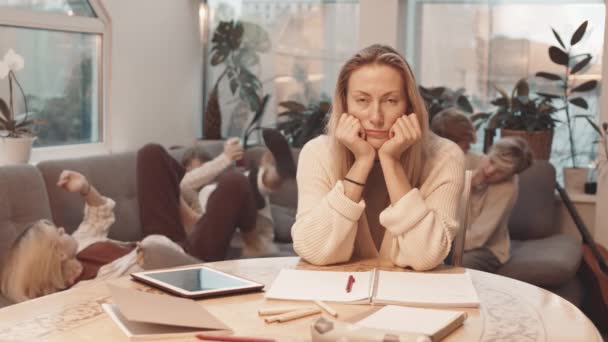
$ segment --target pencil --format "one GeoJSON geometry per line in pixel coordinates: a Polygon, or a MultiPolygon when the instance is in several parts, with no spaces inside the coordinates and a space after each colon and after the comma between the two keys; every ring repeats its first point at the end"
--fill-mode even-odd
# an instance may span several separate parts
{"type": "Polygon", "coordinates": [[[275,342],[275,340],[271,339],[252,337],[236,336],[220,335],[200,334],[196,334],[196,337],[201,340],[213,341],[232,342],[275,342]]]}
{"type": "Polygon", "coordinates": [[[339,316],[338,315],[335,309],[334,309],[327,304],[319,300],[314,300],[314,303],[324,310],[329,314],[335,317],[339,316]]]}
{"type": "Polygon", "coordinates": [[[263,316],[276,315],[285,313],[302,309],[305,309],[316,308],[312,306],[308,306],[306,307],[286,307],[266,308],[262,308],[258,310],[258,314],[259,316],[263,316]]]}
{"type": "Polygon", "coordinates": [[[285,322],[304,317],[316,314],[321,313],[321,309],[315,308],[302,309],[278,315],[266,317],[265,320],[266,323],[279,322],[285,322]]]}

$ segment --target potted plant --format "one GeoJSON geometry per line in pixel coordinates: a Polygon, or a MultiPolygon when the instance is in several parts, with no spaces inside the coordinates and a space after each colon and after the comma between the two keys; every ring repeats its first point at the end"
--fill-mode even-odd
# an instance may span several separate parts
{"type": "Polygon", "coordinates": [[[24,91],[17,79],[15,73],[24,67],[24,59],[10,48],[0,63],[0,80],[8,77],[9,87],[8,105],[4,99],[0,98],[0,165],[23,163],[27,163],[29,160],[33,143],[35,138],[32,128],[34,121],[28,117],[28,110],[26,98],[24,91]],[[23,97],[25,113],[19,115],[15,114],[14,86],[18,87],[23,97]]]}
{"type": "Polygon", "coordinates": [[[219,100],[219,86],[223,79],[227,77],[232,95],[236,95],[237,91],[240,99],[246,103],[251,112],[257,113],[262,103],[262,83],[250,68],[258,64],[260,59],[257,53],[269,51],[270,45],[270,40],[266,31],[257,24],[239,21],[221,21],[216,29],[212,38],[212,44],[210,65],[215,66],[223,65],[223,70],[216,81],[209,98],[203,120],[203,138],[208,139],[221,139],[222,118],[219,100]]]}
{"type": "Polygon", "coordinates": [[[499,128],[501,131],[501,136],[518,136],[527,141],[534,154],[536,159],[548,160],[550,155],[553,136],[553,129],[555,125],[555,119],[553,118],[556,108],[551,104],[552,99],[545,97],[537,97],[531,96],[528,82],[525,78],[519,80],[514,87],[510,94],[498,86],[495,87],[501,96],[491,102],[496,108],[496,110],[486,115],[488,121],[487,126],[487,130],[494,131],[499,128]]]}
{"type": "Polygon", "coordinates": [[[589,22],[585,21],[575,30],[570,39],[568,48],[559,34],[553,28],[552,31],[560,47],[552,46],[548,49],[549,56],[552,62],[564,68],[564,74],[560,75],[553,73],[543,71],[536,73],[537,77],[547,80],[556,84],[561,91],[559,94],[539,93],[539,95],[549,99],[558,99],[562,101],[564,105],[560,109],[565,113],[566,125],[568,130],[568,134],[571,163],[572,168],[564,168],[564,181],[566,189],[575,192],[581,192],[583,184],[586,178],[587,170],[584,168],[580,168],[577,162],[577,147],[575,143],[573,121],[574,119],[572,106],[584,109],[588,109],[588,103],[581,95],[597,88],[597,80],[592,80],[586,81],[579,84],[574,77],[584,71],[592,59],[591,53],[573,53],[573,47],[582,40],[589,22]]]}
{"type": "Polygon", "coordinates": [[[465,94],[465,89],[461,88],[454,90],[443,86],[427,88],[428,87],[419,86],[419,90],[427,108],[429,118],[429,122],[438,113],[443,110],[448,108],[455,107],[466,113],[473,114],[473,108],[469,100],[465,94]]]}
{"type": "Polygon", "coordinates": [[[322,134],[325,128],[327,114],[330,108],[330,103],[328,99],[321,99],[320,101],[311,103],[307,106],[295,101],[289,101],[281,102],[279,105],[287,109],[287,110],[278,114],[279,120],[277,124],[277,128],[286,138],[292,147],[301,148],[310,140],[322,134]]]}

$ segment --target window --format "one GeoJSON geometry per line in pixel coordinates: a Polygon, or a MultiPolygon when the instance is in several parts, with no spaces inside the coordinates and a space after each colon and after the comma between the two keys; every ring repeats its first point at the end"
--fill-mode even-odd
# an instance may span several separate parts
{"type": "MultiPolygon", "coordinates": [[[[268,49],[258,49],[259,61],[250,65],[250,69],[262,83],[262,95],[270,94],[270,98],[262,121],[264,125],[271,126],[277,121],[277,113],[286,110],[279,106],[280,102],[289,100],[296,101],[306,106],[331,98],[339,70],[343,64],[358,48],[358,33],[359,1],[287,0],[236,0],[230,1],[208,0],[209,18],[205,73],[206,85],[205,96],[210,92],[224,69],[223,65],[212,66],[210,62],[212,54],[212,37],[220,22],[234,20],[253,23],[262,28],[262,36],[267,35],[269,42],[268,49]]],[[[249,107],[239,97],[231,94],[229,82],[222,82],[219,89],[219,96],[222,113],[222,135],[227,136],[241,136],[253,113],[249,107]]]]}
{"type": "MultiPolygon", "coordinates": [[[[419,83],[426,86],[447,86],[451,88],[464,88],[478,111],[490,109],[490,102],[498,96],[494,84],[510,91],[519,79],[528,77],[533,89],[546,92],[546,85],[533,75],[540,71],[547,71],[563,75],[563,70],[550,61],[547,50],[549,46],[557,44],[551,28],[559,32],[564,40],[568,40],[578,25],[588,19],[589,25],[584,40],[575,46],[574,51],[589,52],[593,56],[589,69],[583,73],[584,80],[591,79],[601,81],[601,75],[604,33],[604,1],[552,1],[533,0],[523,1],[452,1],[418,0],[416,7],[417,20],[415,35],[415,64],[419,83]]],[[[585,166],[595,158],[594,133],[585,120],[578,120],[574,123],[579,166],[585,166]]],[[[562,166],[571,166],[567,127],[558,122],[555,131],[551,161],[560,173],[562,166]]],[[[585,95],[590,108],[584,111],[573,106],[575,114],[586,114],[599,115],[599,96],[601,92],[599,88],[585,95]]],[[[558,119],[565,122],[565,113],[561,111],[558,119]]],[[[564,104],[554,103],[559,107],[564,104]]]]}
{"type": "MultiPolygon", "coordinates": [[[[104,65],[108,63],[108,51],[102,47],[109,45],[108,29],[103,9],[94,1],[40,0],[0,0],[0,58],[11,48],[24,57],[25,67],[16,74],[25,92],[30,115],[37,120],[36,131],[38,136],[34,147],[43,147],[101,143],[104,141],[103,118],[105,98],[104,65]]],[[[22,99],[16,95],[16,113],[25,113],[25,107],[22,99]]],[[[0,82],[0,93],[8,95],[8,82],[0,82]]]]}

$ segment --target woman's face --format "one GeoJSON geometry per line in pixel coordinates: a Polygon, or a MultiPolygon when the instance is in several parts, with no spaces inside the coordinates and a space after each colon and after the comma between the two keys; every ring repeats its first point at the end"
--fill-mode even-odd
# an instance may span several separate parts
{"type": "Polygon", "coordinates": [[[379,149],[389,138],[389,131],[395,121],[402,115],[407,115],[408,101],[405,95],[405,86],[400,73],[389,65],[365,65],[352,72],[347,84],[347,112],[359,119],[365,132],[365,138],[375,149],[379,149]]]}

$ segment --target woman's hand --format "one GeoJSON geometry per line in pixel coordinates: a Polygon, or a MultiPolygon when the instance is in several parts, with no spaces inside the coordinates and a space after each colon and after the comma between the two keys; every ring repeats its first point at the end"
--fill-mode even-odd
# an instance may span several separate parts
{"type": "Polygon", "coordinates": [[[353,116],[346,113],[344,113],[340,116],[336,131],[336,138],[353,153],[356,161],[368,161],[369,163],[373,163],[376,153],[375,149],[365,140],[365,132],[359,120],[353,116]]]}
{"type": "Polygon", "coordinates": [[[225,142],[224,147],[224,155],[230,159],[232,161],[236,161],[242,159],[244,154],[244,150],[238,138],[230,138],[225,142]]]}
{"type": "Polygon", "coordinates": [[[411,114],[402,116],[395,121],[389,132],[389,138],[381,147],[378,152],[380,159],[387,158],[396,161],[400,160],[403,153],[414,144],[421,139],[422,134],[420,126],[416,115],[413,113],[411,114]]]}
{"type": "Polygon", "coordinates": [[[77,172],[69,170],[64,170],[60,175],[57,186],[69,192],[75,193],[79,193],[82,195],[86,195],[90,190],[91,186],[85,176],[77,172]]]}

